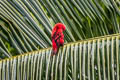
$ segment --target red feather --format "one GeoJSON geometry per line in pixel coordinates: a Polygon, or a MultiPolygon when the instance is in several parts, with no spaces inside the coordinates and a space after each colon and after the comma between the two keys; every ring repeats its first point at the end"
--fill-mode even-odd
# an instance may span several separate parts
{"type": "Polygon", "coordinates": [[[65,29],[65,25],[61,23],[57,23],[54,27],[52,31],[52,36],[51,34],[52,40],[52,48],[53,46],[51,56],[55,55],[55,53],[56,55],[58,51],[60,46],[63,46],[64,42],[64,34],[62,33],[65,29]]]}

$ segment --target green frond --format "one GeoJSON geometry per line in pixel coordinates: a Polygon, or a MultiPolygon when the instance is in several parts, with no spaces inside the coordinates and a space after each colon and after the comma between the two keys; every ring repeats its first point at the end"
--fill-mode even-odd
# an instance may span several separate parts
{"type": "Polygon", "coordinates": [[[1,0],[0,3],[0,46],[1,44],[0,48],[0,54],[1,52],[0,58],[10,57],[15,55],[33,51],[35,50],[39,50],[41,48],[46,48],[51,46],[51,31],[55,23],[61,22],[66,25],[66,31],[64,32],[65,36],[65,43],[79,41],[77,40],[82,40],[90,38],[94,38],[94,37],[107,35],[119,33],[120,31],[119,27],[120,23],[119,24],[120,20],[119,1],[105,0],[84,0],[86,1],[80,0],[81,1],[75,0],[69,0],[71,1],[65,0],[64,1],[58,0],[39,0],[35,1],[29,0],[28,1],[22,0],[5,0],[7,1],[1,0]],[[8,48],[8,44],[9,42],[9,46],[8,48]]]}
{"type": "Polygon", "coordinates": [[[85,80],[89,79],[94,80],[101,80],[105,79],[110,80],[110,79],[115,80],[119,80],[119,66],[120,62],[119,57],[120,57],[119,53],[120,39],[120,34],[113,34],[115,35],[111,35],[100,37],[90,39],[71,43],[67,44],[60,48],[58,54],[54,56],[51,56],[51,52],[52,48],[41,49],[37,51],[35,51],[28,53],[5,59],[0,61],[0,79],[2,80],[6,79],[15,80],[19,80],[23,79],[28,80],[32,79],[33,80],[44,80],[42,79],[49,80],[59,80],[57,79],[64,80],[77,80],[77,79],[81,80],[85,80]]]}

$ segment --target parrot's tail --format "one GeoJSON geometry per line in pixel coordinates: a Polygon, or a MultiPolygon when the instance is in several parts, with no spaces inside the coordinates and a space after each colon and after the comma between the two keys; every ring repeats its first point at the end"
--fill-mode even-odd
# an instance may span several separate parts
{"type": "Polygon", "coordinates": [[[58,49],[56,48],[57,49],[52,49],[51,56],[53,56],[57,54],[58,53],[58,49]]]}

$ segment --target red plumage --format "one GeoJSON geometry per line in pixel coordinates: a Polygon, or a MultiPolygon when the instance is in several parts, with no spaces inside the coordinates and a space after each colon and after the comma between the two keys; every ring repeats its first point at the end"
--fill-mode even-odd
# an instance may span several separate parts
{"type": "Polygon", "coordinates": [[[62,32],[66,29],[64,24],[60,23],[57,23],[54,27],[52,31],[52,36],[51,34],[52,40],[52,48],[53,46],[51,56],[55,55],[55,53],[56,55],[58,51],[60,46],[63,46],[64,42],[64,34],[62,32]]]}

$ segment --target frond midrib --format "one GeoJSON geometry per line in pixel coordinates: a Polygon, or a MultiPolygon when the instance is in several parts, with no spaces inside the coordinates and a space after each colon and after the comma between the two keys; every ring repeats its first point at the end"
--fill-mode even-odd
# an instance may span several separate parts
{"type": "MultiPolygon", "coordinates": [[[[119,32],[118,34],[107,35],[93,38],[85,39],[86,40],[81,40],[74,42],[72,42],[64,44],[64,46],[71,45],[78,43],[82,43],[86,42],[93,41],[101,39],[105,39],[109,38],[116,37],[120,36],[119,32]]],[[[0,62],[12,59],[22,56],[28,55],[31,54],[36,54],[37,52],[46,51],[52,48],[53,47],[47,47],[49,48],[45,48],[38,50],[37,50],[30,52],[25,53],[21,55],[13,56],[12,57],[0,60],[0,62]]]]}

